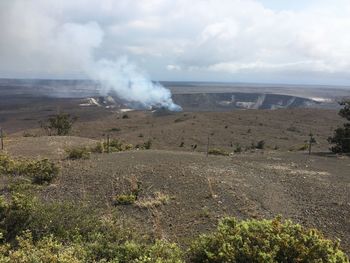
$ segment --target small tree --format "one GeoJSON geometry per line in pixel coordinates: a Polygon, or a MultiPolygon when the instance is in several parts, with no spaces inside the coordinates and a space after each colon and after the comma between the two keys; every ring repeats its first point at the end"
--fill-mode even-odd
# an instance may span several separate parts
{"type": "MultiPolygon", "coordinates": [[[[328,142],[335,145],[331,147],[332,152],[337,153],[350,153],[350,122],[344,124],[343,127],[340,127],[335,130],[334,133],[333,137],[328,137],[328,142]]],[[[339,115],[349,121],[350,121],[350,100],[348,100],[340,103],[340,105],[345,106],[339,111],[339,115]]]]}
{"type": "Polygon", "coordinates": [[[74,122],[76,121],[76,117],[71,117],[71,115],[66,113],[60,113],[56,115],[54,115],[48,119],[46,123],[41,123],[41,127],[48,131],[49,135],[51,135],[51,131],[55,131],[55,132],[58,136],[62,136],[67,135],[70,131],[74,122]]]}

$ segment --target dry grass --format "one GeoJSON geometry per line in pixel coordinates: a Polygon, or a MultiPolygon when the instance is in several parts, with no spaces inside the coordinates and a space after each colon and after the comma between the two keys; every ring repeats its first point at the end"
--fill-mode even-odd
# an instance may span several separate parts
{"type": "Polygon", "coordinates": [[[169,196],[161,192],[155,192],[153,196],[152,197],[148,197],[137,200],[135,203],[136,206],[142,208],[149,208],[158,207],[162,205],[166,204],[169,202],[170,198],[169,196]]]}
{"type": "Polygon", "coordinates": [[[212,182],[212,178],[208,177],[207,179],[208,183],[208,186],[210,194],[209,196],[212,198],[215,198],[213,199],[217,198],[217,194],[216,196],[213,190],[212,182]]]}

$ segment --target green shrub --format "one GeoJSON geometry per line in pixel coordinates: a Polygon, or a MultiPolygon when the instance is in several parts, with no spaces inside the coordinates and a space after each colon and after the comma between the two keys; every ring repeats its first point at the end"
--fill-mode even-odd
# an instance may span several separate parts
{"type": "Polygon", "coordinates": [[[28,164],[28,171],[29,169],[32,176],[33,182],[34,183],[38,184],[51,183],[53,179],[57,176],[59,171],[58,167],[47,159],[37,161],[33,161],[28,164]]]}
{"type": "Polygon", "coordinates": [[[102,262],[174,262],[181,262],[181,251],[176,245],[161,241],[154,242],[148,239],[146,240],[133,229],[123,223],[113,214],[102,216],[95,210],[83,205],[64,202],[41,202],[35,198],[21,194],[15,194],[7,201],[0,195],[0,234],[1,238],[0,251],[0,262],[102,262]]]}
{"type": "Polygon", "coordinates": [[[85,147],[80,147],[82,148],[76,148],[68,149],[66,150],[67,154],[67,158],[72,160],[83,159],[89,159],[91,153],[89,149],[85,147]]]}
{"type": "Polygon", "coordinates": [[[184,263],[182,252],[178,246],[176,244],[158,240],[155,244],[147,249],[146,250],[141,257],[136,260],[135,262],[142,263],[158,263],[156,262],[163,263],[184,263]]]}
{"type": "Polygon", "coordinates": [[[16,164],[14,160],[9,157],[9,156],[4,154],[0,154],[0,174],[9,174],[13,172],[16,164]]]}
{"type": "Polygon", "coordinates": [[[350,153],[350,123],[346,123],[341,127],[337,128],[334,132],[334,133],[333,137],[329,137],[328,140],[329,143],[335,145],[331,147],[331,151],[335,153],[350,153]]]}
{"type": "Polygon", "coordinates": [[[299,147],[298,150],[300,151],[304,151],[308,149],[309,148],[309,144],[305,143],[305,144],[299,147]]]}
{"type": "Polygon", "coordinates": [[[42,122],[41,125],[42,128],[47,131],[49,135],[51,135],[53,130],[59,136],[63,136],[68,134],[70,131],[74,122],[76,121],[76,117],[71,117],[70,114],[64,113],[59,113],[59,114],[51,116],[46,122],[42,122]]]}
{"type": "Polygon", "coordinates": [[[240,144],[236,144],[235,146],[234,153],[241,153],[242,152],[242,148],[240,144]]]}
{"type": "Polygon", "coordinates": [[[345,123],[344,123],[343,127],[340,127],[335,130],[333,136],[328,138],[328,142],[334,146],[331,147],[331,151],[335,153],[350,153],[350,104],[350,100],[346,100],[342,102],[341,101],[340,105],[345,106],[339,111],[339,115],[344,118],[349,122],[345,123]]]}
{"type": "Polygon", "coordinates": [[[148,150],[151,149],[152,145],[152,140],[151,139],[147,140],[144,144],[143,143],[144,149],[148,150]]]}
{"type": "Polygon", "coordinates": [[[36,199],[27,196],[23,194],[16,193],[12,197],[10,202],[7,202],[3,196],[1,196],[0,207],[0,213],[1,211],[0,218],[1,218],[0,223],[0,231],[3,237],[7,241],[11,241],[15,239],[21,232],[27,229],[30,222],[32,218],[31,215],[36,203],[36,199]]]}
{"type": "Polygon", "coordinates": [[[286,262],[349,262],[348,258],[339,248],[339,243],[325,239],[317,230],[308,230],[289,221],[283,222],[279,219],[269,220],[249,220],[239,222],[232,218],[225,218],[220,222],[216,231],[199,237],[191,245],[185,256],[182,251],[176,244],[164,241],[147,239],[126,225],[122,224],[114,214],[103,215],[87,206],[83,206],[78,203],[52,202],[41,202],[35,198],[21,194],[13,194],[7,202],[4,197],[0,197],[0,235],[1,239],[0,250],[0,262],[85,262],[154,263],[212,262],[216,263],[233,262],[286,262]]]}
{"type": "Polygon", "coordinates": [[[135,195],[133,194],[119,194],[121,195],[116,195],[113,200],[115,205],[129,205],[135,203],[136,199],[137,199],[135,195]]]}
{"type": "Polygon", "coordinates": [[[91,150],[91,152],[97,153],[101,153],[105,152],[104,143],[102,142],[98,142],[95,147],[93,147],[89,150],[91,150]]]}
{"type": "Polygon", "coordinates": [[[108,146],[108,142],[100,142],[94,147],[90,149],[91,152],[98,153],[114,152],[118,152],[131,150],[135,147],[131,144],[127,144],[120,141],[116,139],[112,139],[109,143],[109,148],[108,146]]]}
{"type": "Polygon", "coordinates": [[[76,236],[83,234],[87,236],[95,231],[99,224],[98,213],[91,213],[91,209],[87,205],[76,204],[69,202],[41,202],[36,198],[31,195],[20,193],[14,193],[7,202],[4,197],[0,197],[0,230],[5,240],[11,242],[25,230],[30,230],[36,241],[48,235],[53,235],[63,240],[72,239],[76,236]]]}
{"type": "Polygon", "coordinates": [[[271,220],[249,220],[239,222],[232,218],[225,218],[220,222],[216,231],[210,234],[200,236],[192,245],[190,249],[189,256],[190,262],[198,263],[213,262],[219,263],[224,262],[286,262],[349,262],[345,254],[339,250],[338,243],[325,239],[320,233],[315,230],[309,230],[305,229],[299,225],[287,221],[283,222],[279,219],[271,220]]]}
{"type": "Polygon", "coordinates": [[[112,128],[106,131],[114,132],[118,132],[122,130],[119,128],[113,127],[115,128],[112,128]]]}
{"type": "Polygon", "coordinates": [[[26,231],[23,235],[17,238],[17,242],[18,244],[16,248],[12,247],[7,244],[0,246],[0,262],[16,262],[20,263],[35,262],[41,263],[39,262],[68,263],[82,263],[87,261],[86,254],[82,246],[77,243],[77,244],[66,245],[61,242],[56,240],[53,236],[49,236],[44,238],[38,242],[35,243],[30,232],[26,231]]]}
{"type": "Polygon", "coordinates": [[[211,149],[207,152],[209,153],[207,154],[214,155],[229,156],[229,153],[221,149],[219,149],[213,148],[215,149],[211,149]]]}
{"type": "Polygon", "coordinates": [[[38,184],[49,183],[58,175],[59,169],[55,164],[47,159],[37,160],[15,160],[6,155],[0,155],[0,174],[19,176],[28,176],[32,178],[33,182],[38,184]]]}
{"type": "Polygon", "coordinates": [[[264,149],[265,147],[265,142],[266,141],[262,140],[258,142],[256,146],[257,149],[264,149]]]}

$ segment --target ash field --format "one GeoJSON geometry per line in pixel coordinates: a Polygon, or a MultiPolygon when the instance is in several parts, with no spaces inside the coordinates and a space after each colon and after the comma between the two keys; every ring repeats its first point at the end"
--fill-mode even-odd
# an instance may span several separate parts
{"type": "MultiPolygon", "coordinates": [[[[186,245],[189,239],[214,229],[219,218],[229,215],[242,219],[253,218],[273,218],[279,215],[307,227],[314,227],[322,231],[330,239],[340,238],[343,251],[350,252],[350,156],[330,154],[327,138],[333,134],[333,130],[345,122],[338,114],[339,108],[338,101],[350,97],[350,89],[345,87],[266,85],[241,84],[165,82],[161,83],[172,91],[172,99],[184,109],[180,112],[173,112],[160,108],[145,109],[135,103],[123,101],[113,94],[100,94],[94,83],[88,81],[16,80],[0,80],[0,125],[6,135],[4,142],[5,152],[17,158],[48,158],[61,166],[60,173],[50,186],[36,189],[36,195],[45,200],[64,200],[87,203],[100,209],[114,209],[143,232],[186,245]],[[98,154],[92,153],[90,159],[73,161],[66,158],[66,150],[72,147],[87,147],[106,140],[107,137],[135,145],[141,145],[148,141],[153,141],[149,150],[132,150],[123,152],[98,154]],[[112,206],[111,196],[124,192],[133,177],[142,184],[140,198],[147,198],[157,193],[162,193],[170,197],[167,203],[153,209],[142,209],[136,206],[112,206]],[[65,112],[78,118],[68,136],[48,136],[39,123],[60,112],[65,112]],[[317,141],[310,156],[305,146],[311,131],[317,141]],[[225,152],[227,156],[205,155],[208,149],[218,149],[225,152]],[[260,141],[265,143],[261,150],[250,147],[260,141]]],[[[1,175],[1,191],[5,193],[11,179],[1,175]]]]}

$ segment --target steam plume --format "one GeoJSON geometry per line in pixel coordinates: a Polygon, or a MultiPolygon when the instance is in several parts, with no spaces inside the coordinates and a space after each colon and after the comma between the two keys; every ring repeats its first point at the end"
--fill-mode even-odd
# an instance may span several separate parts
{"type": "Polygon", "coordinates": [[[173,111],[182,111],[181,107],[175,104],[172,100],[170,91],[158,83],[154,83],[135,65],[129,62],[126,57],[122,57],[120,60],[114,61],[104,59],[93,63],[90,66],[87,71],[88,75],[93,79],[97,81],[101,84],[101,92],[106,93],[113,90],[118,96],[120,98],[132,103],[136,103],[141,104],[142,107],[147,108],[154,106],[163,107],[173,111]]]}

